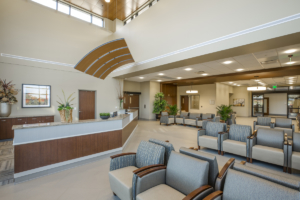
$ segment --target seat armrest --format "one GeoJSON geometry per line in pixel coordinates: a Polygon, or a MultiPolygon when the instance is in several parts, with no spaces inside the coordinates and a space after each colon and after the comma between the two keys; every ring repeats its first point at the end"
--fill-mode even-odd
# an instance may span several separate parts
{"type": "Polygon", "coordinates": [[[204,192],[206,193],[209,189],[212,193],[213,191],[213,187],[209,185],[203,185],[205,186],[200,186],[202,187],[198,188],[190,193],[184,198],[182,199],[185,200],[191,200],[195,199],[198,195],[204,194],[204,192]]]}
{"type": "Polygon", "coordinates": [[[151,168],[142,172],[136,175],[140,178],[142,178],[142,177],[157,171],[161,170],[166,169],[166,166],[159,166],[161,167],[157,167],[151,168]]]}
{"type": "Polygon", "coordinates": [[[112,159],[123,156],[135,154],[137,153],[130,152],[128,153],[123,153],[111,156],[111,160],[112,159]]]}
{"type": "Polygon", "coordinates": [[[216,191],[212,193],[203,199],[204,200],[213,200],[220,196],[221,197],[223,193],[222,191],[216,191]]]}
{"type": "Polygon", "coordinates": [[[164,166],[163,164],[154,164],[156,165],[151,165],[143,167],[140,168],[133,171],[134,174],[137,174],[141,172],[152,168],[164,166]]]}
{"type": "Polygon", "coordinates": [[[223,167],[220,172],[218,176],[218,178],[223,178],[226,174],[229,168],[232,167],[233,163],[234,165],[235,159],[234,158],[230,158],[227,162],[223,167]]]}
{"type": "Polygon", "coordinates": [[[225,134],[229,132],[227,132],[218,132],[218,134],[225,134]]]}
{"type": "Polygon", "coordinates": [[[288,164],[287,162],[288,172],[291,173],[292,164],[291,163],[293,148],[293,141],[289,140],[287,146],[288,155],[287,160],[288,164]]]}
{"type": "Polygon", "coordinates": [[[257,130],[254,130],[252,134],[252,135],[256,136],[257,134],[257,130]]]}
{"type": "Polygon", "coordinates": [[[135,166],[136,162],[136,153],[121,153],[123,154],[119,154],[112,156],[111,155],[110,167],[110,171],[113,171],[122,168],[130,166],[135,166]]]}
{"type": "Polygon", "coordinates": [[[270,128],[275,128],[275,123],[273,122],[270,123],[270,128]]]}

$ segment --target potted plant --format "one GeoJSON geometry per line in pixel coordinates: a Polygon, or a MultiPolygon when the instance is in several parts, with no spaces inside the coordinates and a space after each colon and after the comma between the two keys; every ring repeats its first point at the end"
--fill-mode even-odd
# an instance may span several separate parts
{"type": "Polygon", "coordinates": [[[156,114],[156,119],[159,119],[159,114],[166,109],[167,103],[167,101],[162,98],[164,98],[164,94],[160,92],[160,93],[155,94],[155,99],[153,104],[153,106],[154,104],[153,113],[156,114]]]}
{"type": "Polygon", "coordinates": [[[64,102],[58,95],[58,97],[60,101],[61,102],[57,101],[57,103],[59,103],[58,111],[59,111],[61,119],[61,122],[64,122],[71,123],[73,119],[72,120],[72,115],[73,107],[70,106],[74,104],[70,104],[75,98],[75,97],[71,99],[71,98],[74,93],[71,94],[66,100],[65,95],[65,94],[63,90],[62,91],[64,99],[64,102]]]}
{"type": "Polygon", "coordinates": [[[170,105],[169,103],[167,110],[169,115],[176,116],[178,112],[178,110],[177,105],[170,105]]]}
{"type": "Polygon", "coordinates": [[[227,106],[222,104],[223,105],[219,105],[221,106],[216,107],[218,115],[219,114],[221,118],[221,120],[224,120],[227,124],[229,117],[230,119],[230,113],[231,113],[234,111],[231,109],[232,105],[227,106]]]}
{"type": "Polygon", "coordinates": [[[110,113],[100,113],[100,118],[103,119],[108,119],[110,117],[110,113]]]}
{"type": "Polygon", "coordinates": [[[0,78],[0,117],[8,117],[11,113],[11,105],[18,102],[15,96],[16,95],[18,94],[18,90],[14,88],[14,84],[12,84],[12,81],[11,81],[7,83],[6,80],[1,80],[0,78]]]}

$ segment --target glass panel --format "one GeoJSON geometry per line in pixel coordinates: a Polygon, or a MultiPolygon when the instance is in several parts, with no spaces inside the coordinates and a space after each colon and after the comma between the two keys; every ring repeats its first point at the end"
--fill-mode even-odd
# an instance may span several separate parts
{"type": "Polygon", "coordinates": [[[23,93],[22,106],[23,108],[30,107],[50,107],[50,86],[34,85],[23,85],[22,92],[23,93]]]}
{"type": "Polygon", "coordinates": [[[200,97],[199,95],[193,95],[193,97],[192,95],[190,99],[191,103],[191,109],[199,109],[199,105],[200,97]]]}
{"type": "Polygon", "coordinates": [[[147,6],[137,13],[139,14],[139,15],[146,11],[148,8],[149,10],[149,5],[147,6]]]}
{"type": "Polygon", "coordinates": [[[32,1],[40,4],[45,6],[56,10],[56,1],[54,0],[32,0],[32,1]]]}
{"type": "Polygon", "coordinates": [[[253,95],[253,116],[263,116],[263,97],[265,96],[261,95],[253,95]]]}
{"type": "Polygon", "coordinates": [[[79,10],[72,7],[71,8],[71,16],[72,16],[85,21],[87,22],[91,22],[91,18],[90,14],[87,13],[79,10]]]}
{"type": "Polygon", "coordinates": [[[128,19],[126,22],[127,25],[130,21],[131,23],[131,19],[128,19]]]}
{"type": "Polygon", "coordinates": [[[103,19],[93,16],[92,22],[94,22],[92,23],[98,26],[103,27],[103,19]]]}
{"type": "Polygon", "coordinates": [[[288,97],[288,118],[296,118],[298,114],[299,112],[300,114],[300,95],[296,94],[296,95],[293,94],[289,94],[288,97]]]}
{"type": "Polygon", "coordinates": [[[69,5],[64,4],[59,2],[58,5],[58,11],[62,12],[69,15],[70,13],[69,14],[70,10],[69,9],[69,5]]]}

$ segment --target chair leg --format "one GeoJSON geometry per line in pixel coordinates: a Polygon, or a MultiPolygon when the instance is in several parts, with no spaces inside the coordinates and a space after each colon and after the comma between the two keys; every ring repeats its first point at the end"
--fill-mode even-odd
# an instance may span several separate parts
{"type": "Polygon", "coordinates": [[[183,125],[186,126],[186,124],[183,125]]]}
{"type": "Polygon", "coordinates": [[[285,167],[283,167],[283,172],[286,172],[287,170],[287,168],[285,167]]]}
{"type": "Polygon", "coordinates": [[[291,174],[292,172],[292,168],[288,168],[288,173],[291,174]]]}
{"type": "Polygon", "coordinates": [[[200,146],[198,144],[198,150],[200,150],[200,146]]]}
{"type": "Polygon", "coordinates": [[[218,154],[220,155],[220,150],[218,150],[218,154]]]}
{"type": "Polygon", "coordinates": [[[224,155],[224,151],[221,151],[221,155],[223,156],[224,155]]]}
{"type": "Polygon", "coordinates": [[[118,196],[114,193],[113,191],[113,195],[116,196],[118,196]]]}
{"type": "Polygon", "coordinates": [[[250,159],[250,163],[252,163],[253,162],[251,157],[250,159]]]}
{"type": "Polygon", "coordinates": [[[160,124],[161,126],[161,123],[160,124]]]}
{"type": "Polygon", "coordinates": [[[249,158],[247,156],[247,162],[249,162],[249,158]]]}

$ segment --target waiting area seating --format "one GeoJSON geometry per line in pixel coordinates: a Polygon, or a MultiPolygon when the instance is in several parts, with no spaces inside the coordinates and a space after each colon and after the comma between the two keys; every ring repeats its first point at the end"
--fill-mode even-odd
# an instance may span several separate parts
{"type": "Polygon", "coordinates": [[[254,121],[253,124],[253,130],[256,130],[261,127],[266,128],[271,128],[272,126],[271,121],[271,117],[257,117],[257,121],[254,121]]]}
{"type": "Polygon", "coordinates": [[[171,115],[168,115],[168,112],[162,112],[161,115],[160,121],[160,125],[163,123],[167,125],[167,126],[171,124],[174,124],[175,122],[175,116],[171,115]]]}
{"type": "Polygon", "coordinates": [[[295,130],[295,127],[293,123],[292,125],[292,119],[284,118],[276,118],[275,121],[275,123],[272,123],[271,127],[276,129],[280,129],[284,130],[284,132],[288,134],[289,139],[291,139],[295,130]]]}
{"type": "Polygon", "coordinates": [[[288,172],[291,173],[293,168],[294,169],[300,170],[300,133],[296,132],[294,132],[292,140],[289,140],[288,143],[288,172]]]}

